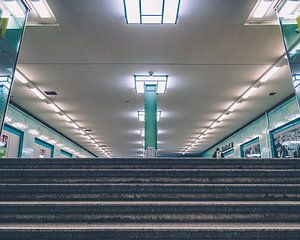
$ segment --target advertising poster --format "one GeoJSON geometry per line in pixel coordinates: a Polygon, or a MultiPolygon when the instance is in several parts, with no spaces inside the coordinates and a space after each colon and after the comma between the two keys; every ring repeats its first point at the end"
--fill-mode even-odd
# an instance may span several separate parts
{"type": "Polygon", "coordinates": [[[0,158],[2,158],[6,156],[8,141],[8,136],[3,134],[1,138],[0,147],[0,158]]]}
{"type": "Polygon", "coordinates": [[[271,132],[271,137],[273,150],[273,154],[275,158],[300,158],[300,119],[298,119],[298,120],[283,126],[271,132]]]}
{"type": "Polygon", "coordinates": [[[256,138],[246,143],[241,145],[241,157],[244,158],[261,158],[261,147],[260,143],[259,138],[256,138]]]}

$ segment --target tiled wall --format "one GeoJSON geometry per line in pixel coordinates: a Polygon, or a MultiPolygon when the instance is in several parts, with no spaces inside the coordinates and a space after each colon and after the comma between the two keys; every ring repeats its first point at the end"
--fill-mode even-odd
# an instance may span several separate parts
{"type": "Polygon", "coordinates": [[[33,157],[34,142],[36,137],[37,137],[54,146],[54,157],[56,158],[61,156],[60,151],[62,149],[67,152],[72,153],[73,157],[94,157],[94,156],[73,142],[69,140],[57,132],[49,128],[34,118],[25,113],[13,105],[9,105],[9,106],[5,120],[5,123],[14,127],[24,132],[23,146],[22,151],[22,157],[26,157],[30,158],[33,157]]]}
{"type": "Polygon", "coordinates": [[[201,155],[204,157],[211,157],[217,147],[221,148],[229,143],[234,142],[234,153],[231,157],[241,157],[240,149],[240,145],[249,141],[259,136],[261,147],[261,151],[262,157],[272,157],[269,133],[270,131],[283,125],[295,119],[300,117],[300,111],[295,97],[292,98],[281,104],[274,109],[239,131],[208,150],[201,155]]]}

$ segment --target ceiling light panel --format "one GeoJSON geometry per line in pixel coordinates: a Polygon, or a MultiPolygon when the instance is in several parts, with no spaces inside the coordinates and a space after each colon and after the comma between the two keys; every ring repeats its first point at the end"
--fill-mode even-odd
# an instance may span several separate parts
{"type": "Polygon", "coordinates": [[[277,1],[278,0],[257,0],[257,2],[250,14],[245,24],[246,25],[274,25],[278,24],[277,17],[275,13],[274,7],[277,1]]]}
{"type": "Polygon", "coordinates": [[[271,6],[273,2],[273,0],[260,0],[257,5],[253,13],[253,17],[256,18],[263,18],[271,6]]]}
{"type": "Polygon", "coordinates": [[[45,100],[47,98],[45,96],[41,91],[34,87],[35,88],[30,88],[31,91],[38,97],[42,100],[45,100]]]}
{"type": "Polygon", "coordinates": [[[31,0],[32,4],[33,4],[34,8],[38,14],[41,18],[53,18],[54,16],[54,15],[51,10],[48,4],[45,0],[31,0]]]}
{"type": "Polygon", "coordinates": [[[125,16],[127,24],[176,24],[178,19],[178,15],[180,4],[180,0],[124,0],[125,16]]]}
{"type": "Polygon", "coordinates": [[[134,76],[135,82],[135,88],[137,93],[144,93],[145,91],[145,85],[155,85],[157,88],[157,93],[160,94],[164,94],[166,91],[168,79],[168,75],[156,75],[152,76],[148,75],[136,75],[134,76]]]}

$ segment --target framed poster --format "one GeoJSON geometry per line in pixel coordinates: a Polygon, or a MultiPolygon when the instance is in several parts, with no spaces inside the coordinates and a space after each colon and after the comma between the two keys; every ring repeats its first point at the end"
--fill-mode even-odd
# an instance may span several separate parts
{"type": "Polygon", "coordinates": [[[240,146],[241,156],[243,158],[261,158],[261,147],[259,138],[258,137],[254,139],[245,143],[240,146]]]}
{"type": "Polygon", "coordinates": [[[272,153],[273,157],[278,158],[300,158],[300,118],[297,119],[278,128],[271,131],[270,134],[272,150],[272,153]]]}
{"type": "Polygon", "coordinates": [[[68,152],[61,149],[60,152],[61,157],[64,158],[71,158],[74,156],[72,154],[68,152]]]}
{"type": "Polygon", "coordinates": [[[224,152],[223,151],[224,158],[234,158],[234,149],[230,149],[228,150],[224,152]]]}
{"type": "Polygon", "coordinates": [[[21,131],[7,124],[4,124],[4,127],[1,134],[0,143],[0,157],[15,158],[22,157],[23,140],[24,136],[24,132],[21,131]]]}
{"type": "Polygon", "coordinates": [[[34,145],[34,152],[33,157],[36,158],[53,158],[54,156],[54,146],[38,138],[35,138],[34,145]]]}

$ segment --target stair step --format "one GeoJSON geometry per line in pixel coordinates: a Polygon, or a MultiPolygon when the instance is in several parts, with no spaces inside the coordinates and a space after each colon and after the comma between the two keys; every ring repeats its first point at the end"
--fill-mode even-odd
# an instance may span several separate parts
{"type": "Polygon", "coordinates": [[[222,199],[227,201],[234,200],[278,200],[300,200],[300,184],[0,184],[0,201],[15,200],[62,200],[66,201],[73,200],[104,200],[108,201],[119,200],[138,200],[142,201],[163,200],[171,200],[175,201],[181,199],[187,201],[199,201],[203,200],[210,201],[217,201],[222,199]]]}
{"type": "Polygon", "coordinates": [[[74,170],[66,169],[12,169],[0,169],[0,179],[1,183],[86,183],[288,183],[300,183],[300,170],[258,169],[257,170],[251,169],[205,169],[178,169],[174,170],[166,169],[119,169],[115,170],[111,169],[78,169],[74,170]]]}
{"type": "Polygon", "coordinates": [[[156,159],[27,159],[24,158],[20,159],[1,159],[0,164],[0,169],[32,169],[53,168],[61,169],[59,168],[70,169],[106,169],[104,168],[113,169],[122,169],[126,168],[137,169],[157,169],[155,168],[176,169],[188,168],[191,169],[202,169],[213,168],[217,169],[221,168],[232,169],[238,168],[243,169],[255,169],[259,168],[272,169],[300,169],[300,159],[224,159],[187,159],[183,158],[177,159],[162,159],[164,158],[156,159]]]}
{"type": "Polygon", "coordinates": [[[145,222],[149,223],[154,222],[194,223],[199,222],[234,222],[238,223],[247,222],[289,222],[300,223],[300,202],[188,202],[190,203],[182,202],[0,202],[0,223],[77,223],[83,222],[91,224],[94,223],[126,223],[135,222],[140,223],[145,222]]]}
{"type": "Polygon", "coordinates": [[[277,224],[272,223],[258,224],[253,224],[249,223],[243,224],[226,224],[222,223],[214,224],[163,224],[158,224],[6,224],[0,225],[0,236],[6,240],[30,240],[34,239],[53,240],[64,240],[68,239],[77,240],[87,239],[92,240],[107,239],[105,240],[116,239],[123,239],[127,240],[140,239],[146,240],[163,239],[174,239],[178,240],[189,239],[196,240],[200,239],[209,240],[225,240],[229,239],[238,240],[299,240],[300,232],[300,224],[277,224]]]}

